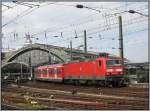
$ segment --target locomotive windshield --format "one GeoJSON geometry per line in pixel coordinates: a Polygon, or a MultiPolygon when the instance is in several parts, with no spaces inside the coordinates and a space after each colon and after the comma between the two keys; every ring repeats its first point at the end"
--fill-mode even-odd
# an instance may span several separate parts
{"type": "Polygon", "coordinates": [[[122,64],[121,63],[121,61],[119,60],[107,60],[106,64],[108,65],[106,66],[118,65],[122,64]]]}

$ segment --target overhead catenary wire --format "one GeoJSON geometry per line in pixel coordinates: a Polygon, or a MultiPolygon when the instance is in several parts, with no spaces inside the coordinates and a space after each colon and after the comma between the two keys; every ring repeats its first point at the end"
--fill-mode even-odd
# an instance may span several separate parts
{"type": "MultiPolygon", "coordinates": [[[[2,24],[2,28],[11,23],[18,19],[23,17],[29,14],[35,10],[41,7],[42,7],[44,6],[38,6],[40,7],[31,7],[28,9],[24,11],[19,15],[14,18],[3,25],[2,24]]],[[[53,4],[56,2],[52,3],[48,4],[48,5],[53,4]]],[[[44,7],[45,5],[46,6],[45,4],[44,7]]]]}
{"type": "MultiPolygon", "coordinates": [[[[145,19],[142,20],[142,17],[141,20],[139,19],[140,20],[136,19],[134,20],[139,20],[131,23],[133,24],[129,23],[127,22],[129,21],[124,22],[125,24],[123,25],[131,25],[136,23],[145,22],[145,19]]],[[[101,30],[99,30],[95,32],[91,33],[91,35],[95,33],[95,34],[106,30],[103,29],[101,30]]],[[[114,29],[119,27],[117,26],[115,26],[111,28],[113,28],[114,29]]],[[[93,30],[98,29],[99,29],[99,27],[98,27],[93,30]]],[[[93,29],[90,29],[91,32],[93,29]]],[[[78,35],[80,35],[79,32],[78,35]]],[[[130,21],[132,21],[131,19],[130,21]]],[[[105,27],[104,25],[103,27],[105,27]]],[[[11,33],[13,33],[12,31],[11,33]]]]}
{"type": "MultiPolygon", "coordinates": [[[[70,6],[75,6],[73,5],[67,5],[70,6]]],[[[61,3],[60,5],[62,5],[61,3]]],[[[56,2],[55,1],[55,3],[56,3],[56,2]]],[[[51,3],[50,2],[50,4],[51,4],[51,3]]]]}
{"type": "MultiPolygon", "coordinates": [[[[67,26],[61,27],[57,28],[59,27],[56,27],[56,30],[59,30],[72,27],[72,25],[69,26],[68,24],[67,26]]],[[[46,30],[40,32],[33,34],[32,35],[34,36],[40,34],[41,34],[46,30]]],[[[50,32],[52,31],[48,31],[48,29],[45,31],[50,32]]],[[[54,30],[54,26],[53,28],[50,28],[54,30]]],[[[111,19],[108,20],[111,21],[111,19]]],[[[140,16],[139,18],[141,18],[140,16]]],[[[113,20],[113,19],[112,18],[112,20],[113,20]]],[[[129,21],[130,21],[130,20],[129,19],[129,21]]],[[[86,23],[87,23],[87,22],[86,21],[86,23]]],[[[108,24],[107,23],[107,25],[108,25],[108,24]]],[[[75,25],[74,24],[74,26],[75,26],[75,25]]],[[[106,26],[105,25],[105,27],[106,27],[106,26]]]]}
{"type": "MultiPolygon", "coordinates": [[[[22,17],[30,13],[26,11],[31,11],[30,7],[29,9],[28,9],[24,11],[19,15],[15,17],[6,23],[2,25],[2,28],[9,24],[22,17]]],[[[32,10],[33,10],[33,9],[32,8],[32,10]]]]}
{"type": "MultiPolygon", "coordinates": [[[[67,41],[69,41],[74,39],[76,38],[68,38],[54,42],[48,43],[50,44],[54,44],[63,42],[63,43],[67,41]]],[[[138,30],[135,32],[140,32],[145,30],[149,30],[147,29],[141,29],[143,30],[138,30]]],[[[129,33],[124,35],[125,36],[135,33],[133,32],[129,33]]],[[[115,38],[119,36],[117,36],[113,37],[110,39],[115,38]]],[[[81,36],[80,37],[80,38],[84,36],[83,35],[81,36]]],[[[87,36],[89,35],[88,33],[87,36]]]]}
{"type": "MultiPolygon", "coordinates": [[[[49,44],[61,43],[61,41],[65,41],[63,42],[70,40],[72,40],[72,38],[67,38],[66,40],[62,40],[50,43],[49,44]]],[[[95,32],[86,34],[88,35],[86,36],[89,36],[93,34],[99,34],[99,31],[95,32]]],[[[107,40],[108,41],[112,39],[112,38],[111,36],[108,40],[108,37],[105,36],[105,39],[102,40],[107,40]]],[[[78,38],[82,38],[82,35],[78,35],[78,38]]],[[[133,32],[135,31],[131,32],[131,33],[135,33],[133,32]]],[[[116,38],[118,38],[117,35],[116,38]]],[[[49,37],[49,36],[48,35],[48,37],[49,37]]],[[[98,38],[98,40],[99,40],[99,39],[98,38]]]]}
{"type": "Polygon", "coordinates": [[[56,2],[47,4],[46,5],[57,3],[56,2]]]}
{"type": "Polygon", "coordinates": [[[14,3],[21,5],[27,6],[31,8],[35,7],[33,6],[38,6],[39,7],[41,5],[37,4],[39,5],[35,4],[28,3],[21,1],[11,1],[14,3]]]}
{"type": "MultiPolygon", "coordinates": [[[[134,18],[131,20],[127,20],[123,22],[124,27],[126,25],[131,25],[141,22],[146,22],[144,21],[148,19],[146,18],[144,18],[144,19],[140,17],[136,17],[138,18],[134,18]],[[134,21],[133,22],[133,20],[134,20],[134,21]],[[131,22],[133,23],[130,23],[131,22]]],[[[105,25],[103,26],[100,27],[102,28],[96,27],[97,28],[87,29],[91,31],[97,29],[102,29],[98,31],[100,32],[105,31],[106,31],[105,27],[107,26],[105,25]]],[[[118,28],[118,24],[117,26],[118,23],[113,23],[111,24],[110,24],[113,29],[118,28]]],[[[46,33],[51,32],[55,31],[53,27],[52,29],[54,30],[52,31],[46,31],[48,32],[46,33]]],[[[60,28],[56,29],[58,32],[59,29],[60,28]]],[[[95,33],[94,31],[93,33],[95,33]]],[[[37,34],[39,34],[38,32],[37,34]]],[[[61,31],[62,31],[62,30],[61,29],[61,31]]],[[[79,33],[78,34],[79,36],[79,33]]],[[[33,36],[34,36],[34,35],[33,34],[33,36]]]]}
{"type": "MultiPolygon", "coordinates": [[[[13,5],[15,6],[11,6],[11,8],[6,9],[2,10],[2,13],[5,13],[9,11],[14,9],[14,8],[18,6],[18,4],[13,5]]],[[[3,7],[2,6],[2,8],[3,8],[3,7]]]]}
{"type": "Polygon", "coordinates": [[[8,9],[13,8],[13,7],[3,4],[1,5],[4,6],[8,8],[8,9]]]}
{"type": "Polygon", "coordinates": [[[59,32],[60,32],[60,31],[59,30],[59,32]]]}
{"type": "MultiPolygon", "coordinates": [[[[62,43],[63,41],[63,43],[67,41],[69,41],[73,39],[74,39],[76,38],[68,39],[69,38],[66,39],[62,41],[62,40],[55,42],[48,43],[51,44],[62,43]]],[[[135,32],[139,32],[147,30],[149,29],[141,29],[143,30],[138,30],[135,32]]],[[[130,35],[134,33],[134,32],[130,33],[129,33],[123,36],[125,36],[130,35]]]]}

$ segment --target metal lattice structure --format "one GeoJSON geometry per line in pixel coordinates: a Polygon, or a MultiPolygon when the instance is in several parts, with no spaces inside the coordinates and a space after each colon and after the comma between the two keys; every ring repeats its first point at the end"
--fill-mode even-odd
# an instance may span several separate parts
{"type": "Polygon", "coordinates": [[[148,83],[149,81],[149,62],[144,62],[146,63],[131,63],[125,64],[125,71],[126,69],[125,73],[128,77],[130,82],[132,83],[133,82],[144,83],[148,83]]]}
{"type": "Polygon", "coordinates": [[[14,60],[16,57],[28,51],[35,50],[40,50],[46,52],[55,56],[61,60],[62,62],[69,61],[70,58],[69,57],[66,52],[62,50],[57,48],[58,49],[50,47],[49,47],[46,45],[35,44],[31,44],[18,50],[14,52],[11,56],[6,59],[6,62],[10,62],[14,60]]]}

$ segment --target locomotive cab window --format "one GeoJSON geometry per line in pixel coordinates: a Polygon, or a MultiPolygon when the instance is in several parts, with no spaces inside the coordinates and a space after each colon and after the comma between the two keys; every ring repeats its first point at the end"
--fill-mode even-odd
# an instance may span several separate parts
{"type": "Polygon", "coordinates": [[[116,65],[120,65],[121,63],[121,61],[119,60],[107,60],[106,64],[108,65],[106,66],[116,65]]]}

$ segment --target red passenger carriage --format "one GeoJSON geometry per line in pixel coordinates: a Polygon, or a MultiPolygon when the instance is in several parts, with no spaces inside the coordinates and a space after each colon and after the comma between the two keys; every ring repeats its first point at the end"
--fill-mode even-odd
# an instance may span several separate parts
{"type": "Polygon", "coordinates": [[[54,81],[60,81],[61,82],[63,80],[64,76],[64,68],[63,64],[56,64],[58,65],[53,65],[41,66],[35,69],[35,78],[39,80],[43,80],[54,81]]]}

